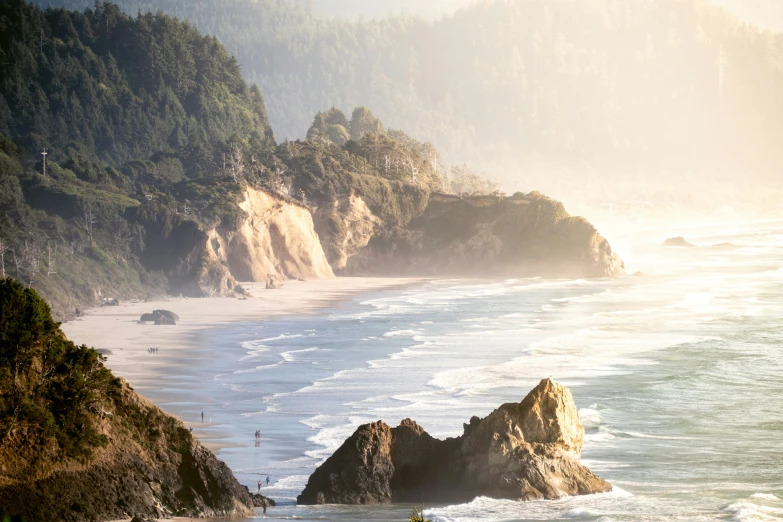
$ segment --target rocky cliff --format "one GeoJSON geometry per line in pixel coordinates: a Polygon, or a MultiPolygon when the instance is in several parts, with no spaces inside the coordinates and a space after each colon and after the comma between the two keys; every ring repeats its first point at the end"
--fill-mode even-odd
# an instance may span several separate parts
{"type": "Polygon", "coordinates": [[[206,229],[193,222],[184,223],[153,247],[157,251],[170,250],[164,270],[171,274],[173,292],[194,296],[235,295],[245,293],[239,282],[261,282],[272,274],[277,280],[296,279],[322,279],[335,277],[314,227],[313,217],[309,209],[300,203],[268,191],[247,186],[238,205],[240,212],[234,222],[206,229]]]}
{"type": "Polygon", "coordinates": [[[3,474],[0,483],[0,515],[21,516],[23,520],[78,522],[121,519],[139,516],[146,518],[166,518],[177,516],[202,518],[252,514],[253,501],[247,489],[238,483],[229,468],[196,440],[184,426],[138,395],[126,383],[122,390],[121,406],[105,413],[100,427],[108,439],[108,445],[97,450],[91,458],[27,476],[26,459],[3,452],[1,469],[3,474]]]}
{"type": "Polygon", "coordinates": [[[505,404],[483,419],[474,416],[465,426],[463,436],[443,441],[434,439],[412,420],[406,419],[395,429],[380,421],[362,426],[322,465],[313,473],[298,500],[300,504],[372,504],[394,502],[467,502],[479,496],[517,500],[538,500],[611,491],[612,486],[582,465],[580,459],[584,433],[570,390],[546,378],[520,403],[505,404]]]}
{"type": "Polygon", "coordinates": [[[103,366],[101,357],[94,350],[69,342],[51,317],[49,308],[34,291],[10,279],[0,280],[0,448],[0,517],[19,517],[23,520],[39,522],[74,522],[125,519],[137,516],[147,518],[252,515],[253,500],[247,490],[237,482],[229,469],[195,439],[180,421],[166,414],[142,397],[103,366]]]}
{"type": "Polygon", "coordinates": [[[432,194],[425,210],[406,226],[389,226],[377,229],[364,247],[346,258],[344,273],[358,275],[409,275],[601,277],[624,274],[624,264],[605,238],[585,219],[570,216],[561,203],[535,192],[507,197],[492,196],[464,197],[442,194],[432,194]]]}

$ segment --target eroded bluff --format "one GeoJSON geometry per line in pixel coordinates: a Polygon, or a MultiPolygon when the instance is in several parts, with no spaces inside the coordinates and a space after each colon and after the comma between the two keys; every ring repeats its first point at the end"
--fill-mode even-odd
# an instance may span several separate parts
{"type": "Polygon", "coordinates": [[[362,426],[322,465],[312,474],[304,491],[298,498],[299,504],[374,504],[394,502],[467,502],[479,496],[516,500],[556,499],[560,497],[608,492],[613,486],[579,463],[584,433],[571,393],[566,387],[545,378],[521,403],[505,404],[483,419],[473,417],[461,436],[441,441],[430,436],[412,420],[406,419],[395,429],[380,421],[362,426]]]}
{"type": "Polygon", "coordinates": [[[114,407],[102,411],[101,428],[108,438],[108,446],[95,449],[95,454],[87,460],[53,465],[39,465],[50,456],[17,449],[18,445],[7,443],[0,450],[0,516],[17,516],[24,520],[43,522],[79,522],[126,519],[136,516],[155,519],[175,516],[201,518],[241,516],[250,516],[256,503],[246,487],[240,485],[228,467],[193,437],[181,422],[168,415],[124,384],[114,407]]]}
{"type": "Polygon", "coordinates": [[[545,277],[605,277],[625,274],[624,262],[612,249],[608,241],[584,218],[569,215],[562,204],[536,192],[526,194],[518,193],[511,197],[494,196],[463,197],[432,193],[424,211],[408,223],[401,226],[375,227],[373,235],[365,241],[361,249],[356,249],[335,269],[349,275],[413,275],[545,277]]]}

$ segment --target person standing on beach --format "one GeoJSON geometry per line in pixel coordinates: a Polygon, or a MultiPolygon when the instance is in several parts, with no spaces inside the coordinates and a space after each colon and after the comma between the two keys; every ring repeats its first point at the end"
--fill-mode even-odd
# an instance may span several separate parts
{"type": "Polygon", "coordinates": [[[262,481],[260,479],[258,482],[258,490],[260,493],[262,485],[262,481]]]}
{"type": "Polygon", "coordinates": [[[201,415],[201,421],[203,424],[204,420],[204,413],[202,410],[201,415]]]}
{"type": "Polygon", "coordinates": [[[268,488],[270,482],[270,478],[268,475],[266,478],[266,484],[268,488]]]}

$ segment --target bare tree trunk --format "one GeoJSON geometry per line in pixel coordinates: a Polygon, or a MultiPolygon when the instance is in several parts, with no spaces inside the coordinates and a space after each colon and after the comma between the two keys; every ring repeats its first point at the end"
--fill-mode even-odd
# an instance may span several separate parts
{"type": "Polygon", "coordinates": [[[5,255],[5,252],[7,247],[5,241],[2,239],[0,239],[0,269],[2,272],[2,277],[5,278],[6,276],[4,259],[5,255]]]}
{"type": "Polygon", "coordinates": [[[52,242],[47,242],[47,277],[57,273],[56,271],[55,260],[58,246],[55,244],[53,249],[51,243],[52,242]]]}

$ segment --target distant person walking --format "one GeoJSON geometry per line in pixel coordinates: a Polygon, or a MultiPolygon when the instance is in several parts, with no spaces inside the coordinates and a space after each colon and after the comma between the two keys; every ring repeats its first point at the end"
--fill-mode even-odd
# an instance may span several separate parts
{"type": "Polygon", "coordinates": [[[257,486],[258,484],[258,490],[260,493],[262,485],[262,481],[260,480],[259,479],[257,486]]]}
{"type": "Polygon", "coordinates": [[[202,410],[201,415],[201,421],[203,424],[204,420],[204,413],[202,410]]]}
{"type": "Polygon", "coordinates": [[[268,488],[270,482],[270,478],[268,475],[266,478],[266,484],[268,488]]]}

